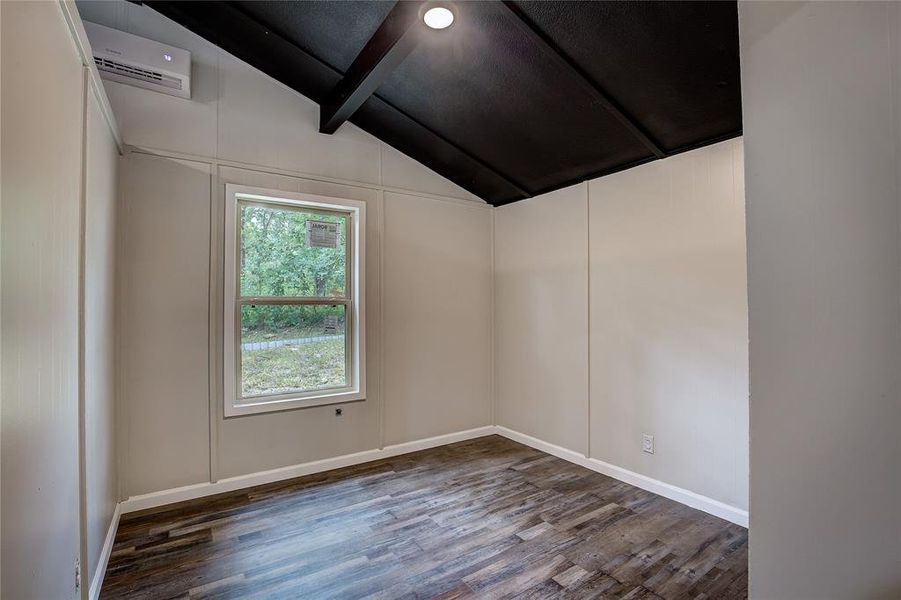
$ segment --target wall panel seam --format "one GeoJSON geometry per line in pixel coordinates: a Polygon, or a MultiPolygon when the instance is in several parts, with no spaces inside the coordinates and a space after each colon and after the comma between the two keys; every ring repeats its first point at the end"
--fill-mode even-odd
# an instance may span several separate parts
{"type": "Polygon", "coordinates": [[[384,391],[384,385],[386,368],[385,363],[385,329],[384,324],[385,304],[384,283],[385,273],[384,269],[385,261],[385,210],[386,204],[383,190],[379,195],[379,319],[378,353],[379,361],[379,408],[378,412],[379,424],[379,450],[385,447],[385,422],[387,409],[384,391]]]}
{"type": "Polygon", "coordinates": [[[80,595],[83,599],[87,598],[88,586],[84,585],[83,574],[88,566],[87,532],[88,532],[86,441],[85,329],[86,259],[87,168],[88,120],[88,105],[89,71],[87,67],[82,66],[82,83],[81,164],[79,198],[78,211],[79,209],[78,256],[77,334],[78,404],[78,441],[77,445],[79,478],[79,550],[81,570],[79,575],[80,595]]]}
{"type": "Polygon", "coordinates": [[[590,181],[585,181],[586,220],[586,295],[587,299],[586,306],[586,321],[587,325],[586,354],[587,367],[586,372],[586,401],[585,405],[586,415],[586,441],[585,454],[586,458],[590,458],[591,454],[591,351],[591,244],[590,193],[590,181]]]}
{"type": "Polygon", "coordinates": [[[496,211],[492,208],[490,216],[490,318],[489,322],[490,332],[490,388],[489,392],[490,410],[490,421],[492,425],[497,425],[497,362],[496,358],[497,344],[496,311],[496,293],[495,260],[496,252],[495,221],[496,211]]]}
{"type": "Polygon", "coordinates": [[[215,200],[219,182],[219,171],[211,168],[209,176],[209,216],[208,297],[209,306],[207,324],[208,350],[208,421],[209,481],[214,484],[218,479],[219,428],[218,409],[219,388],[217,363],[219,355],[218,350],[217,322],[218,310],[217,304],[218,296],[218,257],[219,223],[215,200]]]}
{"type": "Polygon", "coordinates": [[[115,397],[115,410],[117,463],[117,490],[119,499],[124,500],[128,495],[128,475],[130,442],[129,437],[129,411],[125,373],[127,361],[123,359],[124,341],[124,333],[126,320],[123,307],[127,307],[128,287],[128,274],[123,271],[127,255],[123,226],[127,221],[129,207],[123,182],[126,178],[126,164],[125,157],[120,157],[117,172],[117,185],[116,196],[117,208],[115,220],[115,239],[117,254],[117,260],[114,268],[116,297],[114,345],[116,354],[115,397]]]}

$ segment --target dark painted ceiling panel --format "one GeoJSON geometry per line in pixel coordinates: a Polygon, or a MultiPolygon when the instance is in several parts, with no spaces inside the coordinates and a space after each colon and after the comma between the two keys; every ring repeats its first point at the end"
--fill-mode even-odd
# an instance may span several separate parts
{"type": "Polygon", "coordinates": [[[649,152],[612,116],[599,108],[573,77],[560,72],[556,63],[530,41],[515,24],[506,10],[491,3],[472,2],[458,5],[459,28],[452,35],[427,37],[378,89],[379,95],[434,130],[441,132],[515,180],[532,194],[587,173],[649,156],[649,152]]]}
{"type": "Polygon", "coordinates": [[[435,135],[414,120],[404,116],[384,102],[374,97],[367,101],[352,119],[354,123],[391,146],[421,162],[467,190],[480,190],[479,196],[487,201],[493,198],[495,202],[524,199],[530,195],[516,184],[486,165],[478,158],[439,136],[435,135]]]}
{"type": "Polygon", "coordinates": [[[462,2],[451,5],[456,13],[455,25],[444,31],[431,31],[410,11],[388,2],[153,2],[147,4],[245,61],[321,104],[372,93],[349,117],[352,122],[494,205],[504,204],[701,145],[740,135],[741,121],[736,3],[728,2],[462,2]],[[391,67],[366,71],[366,92],[354,92],[365,81],[347,77],[342,88],[338,84],[353,64],[387,65],[391,67]],[[396,18],[392,27],[381,26],[386,19],[396,18]]]}
{"type": "Polygon", "coordinates": [[[283,1],[242,1],[233,3],[243,12],[269,27],[275,32],[344,73],[361,49],[391,10],[394,2],[376,1],[313,1],[300,3],[283,1]]]}
{"type": "Polygon", "coordinates": [[[518,2],[519,7],[549,35],[555,42],[640,121],[654,138],[668,151],[738,132],[741,128],[741,106],[737,6],[731,2],[539,2],[518,2]]]}

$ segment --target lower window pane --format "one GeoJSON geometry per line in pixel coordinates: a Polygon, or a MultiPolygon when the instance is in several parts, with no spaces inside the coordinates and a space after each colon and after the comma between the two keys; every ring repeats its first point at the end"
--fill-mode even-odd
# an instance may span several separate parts
{"type": "Polygon", "coordinates": [[[259,401],[261,396],[339,388],[348,386],[348,374],[346,369],[345,305],[241,305],[241,378],[242,398],[259,401]]]}

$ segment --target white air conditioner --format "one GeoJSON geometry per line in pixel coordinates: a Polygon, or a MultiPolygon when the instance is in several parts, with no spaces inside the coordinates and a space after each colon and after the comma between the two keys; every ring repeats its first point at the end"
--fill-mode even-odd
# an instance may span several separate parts
{"type": "Polygon", "coordinates": [[[187,51],[104,26],[85,21],[84,25],[92,50],[94,60],[102,78],[184,98],[190,98],[191,53],[187,51]]]}

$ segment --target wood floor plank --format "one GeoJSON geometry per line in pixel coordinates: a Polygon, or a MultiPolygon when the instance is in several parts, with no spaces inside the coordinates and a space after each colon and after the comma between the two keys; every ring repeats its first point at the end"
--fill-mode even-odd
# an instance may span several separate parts
{"type": "Polygon", "coordinates": [[[498,436],[488,437],[124,516],[119,526],[100,598],[109,599],[339,598],[344,599],[619,598],[637,600],[688,598],[747,598],[747,530],[677,503],[498,436]]]}

